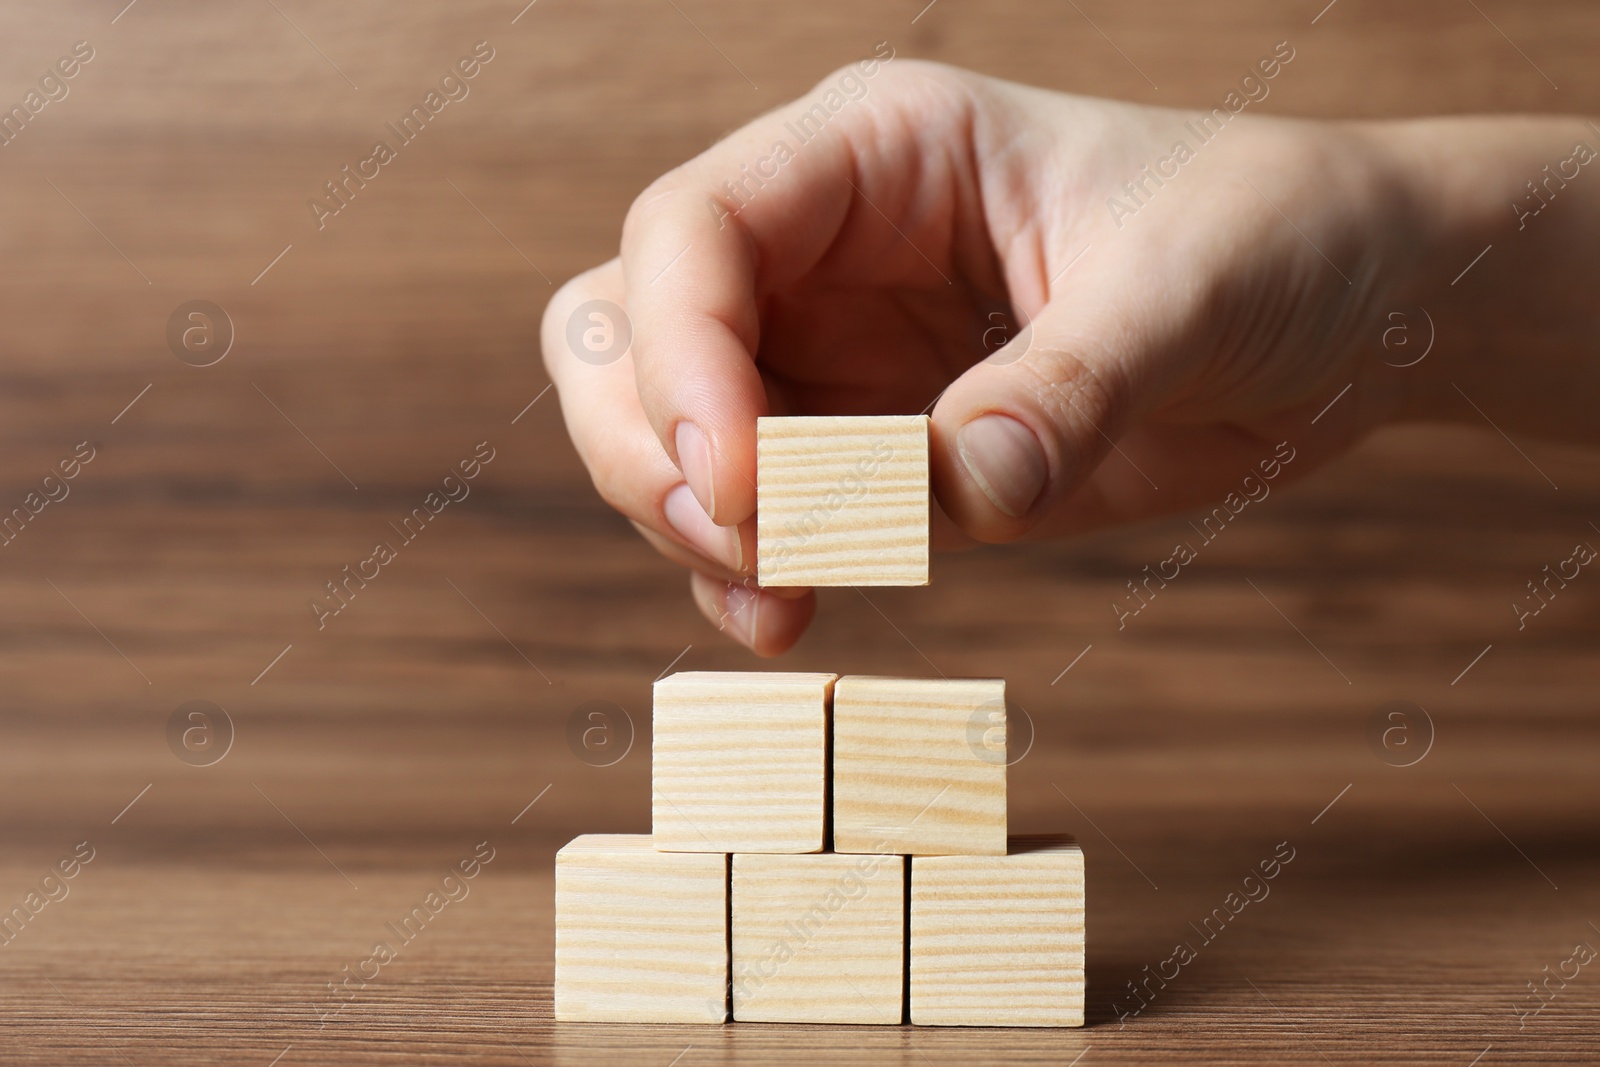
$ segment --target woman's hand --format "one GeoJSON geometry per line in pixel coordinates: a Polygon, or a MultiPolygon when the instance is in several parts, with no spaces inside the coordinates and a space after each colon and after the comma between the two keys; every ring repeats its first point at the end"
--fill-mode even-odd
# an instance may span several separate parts
{"type": "Polygon", "coordinates": [[[1069,534],[1221,501],[1285,441],[1297,457],[1284,478],[1302,476],[1409,402],[1380,342],[1387,313],[1415,303],[1432,244],[1408,187],[1396,177],[1397,151],[1377,127],[1272,119],[1218,109],[1202,127],[1197,114],[1061,95],[927,63],[879,59],[834,73],[805,98],[762,117],[654,183],[631,206],[619,256],[564,285],[544,315],[543,349],[572,437],[600,492],[666,556],[692,570],[695,600],[711,620],[763,656],[788,649],[815,612],[811,592],[754,585],[755,427],[761,414],[931,413],[936,545],[1069,534]],[[1349,393],[1311,424],[1348,382],[1349,393]],[[583,330],[600,330],[599,356],[583,330]]]}

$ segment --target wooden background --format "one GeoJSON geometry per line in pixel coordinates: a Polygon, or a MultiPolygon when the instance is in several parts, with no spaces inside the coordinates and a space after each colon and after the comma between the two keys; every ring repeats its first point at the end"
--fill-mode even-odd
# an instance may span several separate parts
{"type": "Polygon", "coordinates": [[[1142,565],[1166,556],[1184,519],[1081,541],[939,558],[930,589],[831,593],[787,670],[1003,675],[1037,727],[1037,744],[1013,769],[1013,826],[1079,833],[1089,861],[1091,1028],[1075,1032],[557,1026],[550,1021],[552,852],[578,832],[648,829],[648,683],[667,667],[737,670],[753,663],[698,619],[678,575],[597,500],[567,443],[536,352],[536,326],[552,284],[613,253],[625,206],[650,178],[877,43],[1060,90],[1207,107],[1280,39],[1299,52],[1261,110],[1314,117],[1600,108],[1593,4],[1475,0],[1310,0],[1003,0],[849,0],[773,5],[716,0],[388,2],[75,0],[8,6],[0,19],[0,102],[18,102],[57,57],[87,39],[96,57],[0,156],[0,510],[9,511],[85,439],[97,456],[0,556],[0,908],[11,909],[81,840],[96,856],[0,953],[0,1048],[7,1063],[183,1064],[876,1062],[1581,1062],[1595,1058],[1600,972],[1584,969],[1535,1016],[1527,985],[1599,938],[1599,578],[1586,573],[1520,633],[1509,604],[1581,539],[1600,546],[1600,461],[1522,440],[1527,461],[1488,427],[1386,432],[1313,481],[1252,508],[1123,633],[1107,606],[1142,565]],[[496,52],[470,90],[319,233],[305,202],[481,39],[496,52]],[[485,439],[497,458],[413,545],[319,633],[307,602],[485,439]],[[454,902],[335,1018],[327,989],[481,841],[496,857],[454,902]],[[197,370],[167,350],[167,316],[192,298],[223,305],[238,336],[223,362],[197,370]],[[638,727],[632,750],[613,767],[588,766],[565,741],[574,708],[611,700],[638,727]],[[216,765],[188,766],[167,745],[168,718],[190,699],[225,707],[237,737],[216,765]],[[1368,721],[1393,699],[1426,708],[1435,736],[1421,763],[1393,768],[1368,741],[1368,721]],[[1285,840],[1296,858],[1210,945],[1190,929],[1285,840]],[[1183,940],[1199,954],[1137,1017],[1125,989],[1183,940]]]}

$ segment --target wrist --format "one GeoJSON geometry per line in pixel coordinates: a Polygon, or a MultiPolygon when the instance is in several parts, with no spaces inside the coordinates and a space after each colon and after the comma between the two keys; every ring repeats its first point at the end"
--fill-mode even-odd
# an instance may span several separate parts
{"type": "Polygon", "coordinates": [[[1436,421],[1460,415],[1439,388],[1448,389],[1449,369],[1468,356],[1458,345],[1440,346],[1441,323],[1454,341],[1478,331],[1467,323],[1481,311],[1460,300],[1460,272],[1492,240],[1478,238],[1494,226],[1480,198],[1464,194],[1461,185],[1472,177],[1459,174],[1449,152],[1449,131],[1433,120],[1362,123],[1361,131],[1369,145],[1386,208],[1377,223],[1386,231],[1380,241],[1389,264],[1389,292],[1372,331],[1373,374],[1384,381],[1393,394],[1393,421],[1436,421]]]}
{"type": "Polygon", "coordinates": [[[1392,207],[1395,319],[1377,324],[1388,343],[1374,346],[1396,383],[1395,419],[1482,422],[1484,414],[1472,405],[1489,404],[1497,424],[1544,436],[1593,441],[1591,404],[1600,381],[1592,359],[1583,357],[1598,325],[1586,284],[1600,267],[1592,236],[1600,225],[1600,158],[1585,165],[1570,163],[1576,144],[1600,145],[1600,138],[1580,120],[1524,117],[1430,119],[1362,125],[1392,207]]]}

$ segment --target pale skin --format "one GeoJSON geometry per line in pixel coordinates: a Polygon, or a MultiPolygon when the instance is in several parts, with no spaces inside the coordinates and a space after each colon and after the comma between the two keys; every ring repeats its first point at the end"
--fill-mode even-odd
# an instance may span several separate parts
{"type": "Polygon", "coordinates": [[[712,623],[762,656],[782,653],[800,637],[816,610],[810,590],[758,588],[754,582],[755,430],[759,415],[917,413],[931,404],[935,547],[1064,536],[1215,504],[1286,440],[1297,454],[1279,482],[1301,478],[1383,424],[1416,420],[1494,423],[1511,436],[1600,446],[1596,278],[1600,279],[1600,161],[1573,163],[1575,145],[1600,146],[1600,131],[1580,117],[1497,117],[1352,123],[1275,119],[1245,111],[1204,146],[1183,124],[1197,114],[1066,95],[898,58],[851,84],[866,86],[803,145],[786,126],[850,71],[835,72],[805,98],[762,117],[653,183],[630,208],[618,257],[571,280],[553,299],[543,320],[543,353],[575,445],[600,491],[664,556],[690,570],[693,599],[712,623]],[[596,298],[624,307],[633,329],[628,354],[602,366],[574,357],[566,336],[573,309],[596,298]],[[1131,199],[1123,185],[1171,154],[1181,138],[1194,155],[1131,199]],[[1401,322],[1415,348],[1384,347],[1384,331],[1401,322]],[[1410,367],[1429,332],[1419,306],[1437,330],[1429,356],[1410,367]],[[772,155],[778,140],[793,150],[780,166],[772,155]]]}

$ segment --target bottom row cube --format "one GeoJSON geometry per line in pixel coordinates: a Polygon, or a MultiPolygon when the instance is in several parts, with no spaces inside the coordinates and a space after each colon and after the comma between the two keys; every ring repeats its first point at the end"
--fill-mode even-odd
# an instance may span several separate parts
{"type": "Polygon", "coordinates": [[[931,1025],[1032,1026],[1080,1026],[1084,1024],[1085,886],[1082,852],[1069,836],[1010,837],[1007,856],[918,856],[912,860],[912,886],[909,912],[911,1023],[931,1025]]]}
{"type": "Polygon", "coordinates": [[[573,1021],[706,1022],[744,1021],[900,1024],[1002,1026],[1079,1026],[1084,1022],[1084,870],[1082,853],[1069,836],[1012,837],[1006,856],[797,855],[666,853],[653,850],[650,835],[588,835],[559,850],[556,863],[556,1019],[573,1021]]]}
{"type": "Polygon", "coordinates": [[[556,947],[554,1008],[557,1019],[630,1022],[725,1022],[726,1018],[728,955],[727,920],[729,857],[725,854],[656,852],[650,835],[584,835],[575,839],[557,852],[555,874],[556,947]]]}
{"type": "Polygon", "coordinates": [[[735,1021],[899,1024],[904,1016],[906,856],[829,854],[798,855],[734,854],[732,861],[731,1002],[735,1021]]]}

